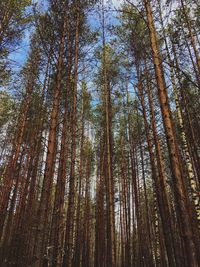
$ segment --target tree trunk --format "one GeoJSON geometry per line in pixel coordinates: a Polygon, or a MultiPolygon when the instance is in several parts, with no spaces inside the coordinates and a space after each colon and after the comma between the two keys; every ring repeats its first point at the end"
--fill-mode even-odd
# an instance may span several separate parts
{"type": "Polygon", "coordinates": [[[150,3],[146,0],[144,0],[144,3],[146,11],[149,30],[151,46],[152,50],[154,66],[155,70],[157,85],[159,99],[165,131],[167,142],[170,159],[172,174],[174,185],[175,196],[177,204],[177,209],[181,220],[181,224],[184,242],[185,247],[187,252],[188,263],[195,267],[198,266],[198,262],[197,253],[193,239],[193,234],[192,230],[190,217],[188,213],[188,209],[190,209],[190,206],[184,183],[183,177],[181,172],[180,161],[177,144],[173,127],[173,125],[166,86],[162,70],[162,64],[160,59],[158,43],[156,34],[154,24],[150,3]]]}

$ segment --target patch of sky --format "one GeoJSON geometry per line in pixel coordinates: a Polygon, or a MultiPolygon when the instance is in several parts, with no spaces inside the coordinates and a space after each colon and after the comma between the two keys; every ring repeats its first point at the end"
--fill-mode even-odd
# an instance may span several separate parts
{"type": "Polygon", "coordinates": [[[13,71],[17,71],[22,67],[26,60],[29,49],[29,44],[30,38],[32,31],[29,30],[31,29],[27,29],[24,34],[21,40],[16,48],[10,54],[8,59],[9,59],[10,66],[13,71]]]}
{"type": "MultiPolygon", "coordinates": [[[[24,32],[22,37],[17,46],[9,55],[9,64],[12,71],[17,72],[21,69],[25,62],[29,51],[29,48],[31,36],[32,35],[34,31],[34,27],[32,23],[29,25],[28,25],[24,32]]],[[[29,14],[33,14],[33,7],[34,7],[41,12],[45,12],[48,6],[48,2],[45,0],[33,0],[31,6],[27,8],[26,13],[29,14]]]]}

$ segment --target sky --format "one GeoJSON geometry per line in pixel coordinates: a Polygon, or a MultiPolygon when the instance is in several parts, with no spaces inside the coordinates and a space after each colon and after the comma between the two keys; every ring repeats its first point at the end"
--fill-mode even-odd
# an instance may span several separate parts
{"type": "MultiPolygon", "coordinates": [[[[10,54],[9,59],[11,68],[16,71],[21,69],[26,60],[29,49],[29,41],[32,30],[28,29],[27,29],[24,34],[24,35],[17,48],[10,54]]],[[[123,0],[111,0],[112,3],[115,8],[119,7],[123,2],[123,0]]],[[[33,0],[34,3],[43,4],[44,4],[45,0],[33,0]]],[[[107,1],[105,0],[105,4],[107,1]]],[[[109,0],[108,2],[110,2],[109,0]]],[[[111,19],[112,21],[112,18],[111,19]]]]}
{"type": "MultiPolygon", "coordinates": [[[[25,30],[23,37],[14,51],[10,53],[9,58],[11,68],[16,71],[21,69],[25,62],[28,54],[29,49],[29,45],[30,37],[34,29],[29,27],[27,30],[25,30]]],[[[33,5],[35,3],[36,3],[40,5],[40,8],[44,9],[46,0],[32,0],[33,5]]]]}
{"type": "Polygon", "coordinates": [[[123,0],[112,0],[114,6],[118,7],[119,6],[123,3],[123,0]]]}

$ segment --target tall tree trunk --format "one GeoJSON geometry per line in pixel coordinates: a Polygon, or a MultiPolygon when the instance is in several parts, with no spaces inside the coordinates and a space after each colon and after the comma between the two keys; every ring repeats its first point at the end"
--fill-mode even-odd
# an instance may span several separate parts
{"type": "Polygon", "coordinates": [[[112,164],[112,120],[111,95],[107,72],[107,62],[105,32],[104,6],[102,3],[102,10],[103,40],[103,90],[105,121],[105,140],[106,146],[105,171],[106,186],[107,198],[107,207],[108,221],[107,228],[108,236],[107,238],[108,242],[108,246],[107,250],[108,254],[107,259],[107,267],[114,267],[116,262],[116,254],[115,231],[115,218],[114,195],[114,186],[112,164]]]}
{"type": "Polygon", "coordinates": [[[175,136],[169,103],[168,96],[162,69],[162,65],[159,53],[159,50],[156,32],[155,30],[151,7],[149,1],[144,0],[144,3],[146,11],[149,31],[155,71],[158,91],[159,101],[161,109],[167,142],[170,159],[172,174],[174,185],[175,196],[177,204],[177,208],[181,221],[182,232],[185,246],[187,253],[188,263],[195,267],[198,266],[197,248],[195,246],[193,238],[193,234],[190,217],[188,210],[188,207],[190,210],[190,205],[187,194],[182,173],[181,166],[177,144],[175,136]]]}
{"type": "Polygon", "coordinates": [[[66,91],[64,105],[64,114],[61,141],[60,157],[59,161],[57,179],[55,197],[53,210],[51,227],[50,248],[52,245],[52,267],[61,266],[62,262],[63,254],[63,247],[64,225],[64,201],[66,181],[67,169],[68,154],[69,146],[70,133],[69,124],[69,116],[70,114],[69,109],[69,105],[71,78],[71,67],[72,61],[71,63],[70,46],[70,37],[68,31],[68,63],[67,72],[66,91]]]}
{"type": "Polygon", "coordinates": [[[76,9],[77,15],[76,21],[75,44],[75,48],[74,71],[74,79],[73,96],[72,113],[71,124],[72,122],[71,131],[72,140],[71,149],[71,164],[70,168],[69,187],[69,197],[67,213],[66,226],[65,244],[64,248],[65,252],[64,253],[64,257],[62,265],[63,267],[67,266],[70,267],[72,266],[73,252],[73,240],[74,230],[75,198],[75,176],[76,146],[76,142],[77,120],[77,94],[78,72],[78,67],[79,45],[79,38],[80,16],[80,11],[78,6],[76,6],[77,10],[76,9]]]}
{"type": "Polygon", "coordinates": [[[190,37],[191,43],[194,53],[196,60],[196,62],[199,74],[200,74],[200,58],[196,44],[195,38],[192,32],[192,27],[190,19],[187,13],[187,11],[185,5],[185,1],[183,0],[181,0],[181,5],[184,17],[185,17],[186,24],[188,29],[189,37],[190,37]]]}
{"type": "Polygon", "coordinates": [[[38,222],[37,231],[35,239],[34,255],[35,259],[33,266],[38,267],[42,266],[44,258],[45,252],[48,240],[49,230],[50,201],[52,188],[54,170],[56,149],[57,136],[58,120],[59,108],[60,102],[61,86],[62,72],[63,60],[63,56],[65,44],[66,25],[66,21],[64,18],[62,33],[60,42],[59,53],[57,62],[56,77],[54,92],[53,97],[53,106],[51,114],[49,135],[48,140],[48,144],[46,161],[44,175],[42,190],[40,202],[38,212],[38,222]]]}

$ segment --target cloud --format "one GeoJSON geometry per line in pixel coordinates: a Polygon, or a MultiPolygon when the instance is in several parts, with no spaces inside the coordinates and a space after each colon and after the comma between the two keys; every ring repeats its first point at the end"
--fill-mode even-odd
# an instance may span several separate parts
{"type": "Polygon", "coordinates": [[[121,0],[112,0],[112,2],[115,7],[118,7],[125,1],[121,0]]]}

